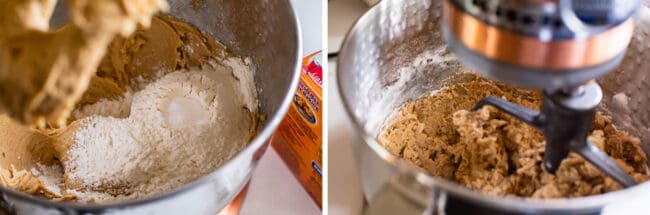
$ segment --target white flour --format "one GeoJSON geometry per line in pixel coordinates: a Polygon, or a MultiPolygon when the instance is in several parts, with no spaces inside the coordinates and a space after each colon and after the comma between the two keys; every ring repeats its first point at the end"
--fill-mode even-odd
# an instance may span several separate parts
{"type": "Polygon", "coordinates": [[[131,89],[128,89],[126,93],[122,95],[122,98],[118,100],[113,100],[103,99],[93,104],[87,105],[73,111],[72,116],[76,119],[80,119],[92,116],[110,116],[118,118],[125,118],[129,116],[133,97],[133,93],[131,89]]]}
{"type": "Polygon", "coordinates": [[[35,176],[40,178],[46,188],[55,194],[60,196],[62,195],[61,188],[64,185],[63,180],[63,171],[61,166],[59,165],[46,166],[39,163],[36,168],[31,168],[31,173],[35,176]]]}
{"type": "Polygon", "coordinates": [[[220,64],[212,63],[201,69],[194,69],[169,73],[132,95],[128,92],[121,101],[103,101],[77,112],[75,116],[80,117],[93,115],[79,120],[80,127],[73,135],[74,143],[62,159],[67,187],[67,193],[76,195],[81,201],[91,201],[102,202],[137,198],[167,191],[189,182],[212,171],[230,159],[248,143],[248,138],[253,129],[251,113],[257,111],[257,100],[253,80],[253,75],[247,62],[237,58],[229,58],[220,64]]]}

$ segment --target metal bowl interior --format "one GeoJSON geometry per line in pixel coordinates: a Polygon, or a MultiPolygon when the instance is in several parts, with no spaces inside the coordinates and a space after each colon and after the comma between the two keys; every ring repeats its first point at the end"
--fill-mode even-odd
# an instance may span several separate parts
{"type": "MultiPolygon", "coordinates": [[[[0,187],[0,205],[11,212],[19,214],[65,214],[90,213],[167,214],[214,214],[230,202],[248,181],[256,165],[268,146],[268,140],[288,109],[298,82],[302,52],[301,37],[298,20],[289,1],[221,0],[169,0],[170,8],[168,14],[192,24],[214,39],[224,43],[234,55],[251,58],[255,75],[255,83],[258,93],[260,114],[266,115],[267,119],[261,123],[260,131],[247,147],[225,164],[211,173],[168,193],[132,201],[101,204],[85,204],[70,202],[56,202],[0,187]]],[[[57,27],[67,22],[67,12],[60,0],[50,25],[57,27]]]]}
{"type": "MultiPolygon", "coordinates": [[[[447,84],[459,81],[452,78],[455,74],[468,71],[458,60],[444,43],[440,26],[441,16],[441,1],[429,0],[384,0],[362,16],[348,33],[340,52],[337,71],[338,82],[345,109],[363,143],[354,143],[355,154],[361,175],[364,192],[370,201],[382,186],[397,178],[401,181],[406,181],[402,194],[412,197],[412,201],[427,205],[431,199],[431,192],[440,190],[475,203],[509,211],[546,212],[570,211],[575,212],[586,212],[597,210],[610,203],[637,198],[650,192],[650,183],[644,183],[628,189],[595,196],[570,199],[541,200],[511,197],[496,198],[469,189],[447,180],[434,176],[415,166],[391,154],[375,140],[384,122],[394,110],[406,102],[432,93],[447,84]],[[387,164],[378,169],[380,161],[387,164]],[[364,147],[369,148],[368,152],[362,151],[364,147]],[[372,156],[380,158],[373,161],[372,156]]],[[[603,111],[612,116],[616,126],[641,138],[646,155],[650,150],[650,116],[647,108],[650,86],[645,73],[650,67],[650,54],[642,52],[650,46],[643,42],[650,32],[650,22],[648,9],[643,8],[638,18],[637,30],[622,65],[614,72],[599,80],[604,92],[603,111]],[[615,95],[627,97],[627,102],[615,101],[615,95]]]]}

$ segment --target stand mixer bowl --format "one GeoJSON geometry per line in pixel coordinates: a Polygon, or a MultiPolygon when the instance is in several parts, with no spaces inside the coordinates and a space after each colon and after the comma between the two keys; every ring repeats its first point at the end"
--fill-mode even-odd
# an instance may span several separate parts
{"type": "MultiPolygon", "coordinates": [[[[435,176],[388,152],[376,139],[384,122],[393,111],[405,102],[428,95],[452,82],[450,78],[460,73],[468,71],[445,44],[440,28],[441,14],[441,1],[425,0],[384,0],[362,16],[348,34],[339,54],[337,73],[338,82],[345,109],[353,124],[359,141],[353,141],[353,149],[362,181],[362,188],[369,203],[366,214],[602,214],[626,214],[625,210],[648,211],[647,203],[650,199],[650,183],[644,183],[619,191],[581,198],[544,200],[513,197],[496,197],[478,192],[451,181],[435,176]]],[[[645,77],[650,65],[650,55],[643,51],[649,47],[644,41],[650,32],[650,17],[648,9],[643,8],[637,18],[637,28],[621,64],[615,71],[597,80],[601,85],[603,92],[602,106],[599,110],[612,117],[616,127],[640,138],[645,153],[650,152],[650,116],[647,108],[650,83],[645,77]]]]}
{"type": "MultiPolygon", "coordinates": [[[[260,130],[255,138],[240,152],[221,167],[191,183],[164,194],[131,201],[105,204],[85,204],[69,202],[57,202],[34,196],[0,186],[0,214],[40,214],[44,215],[75,214],[215,214],[233,200],[250,179],[252,173],[268,146],[268,139],[281,121],[288,109],[297,85],[302,55],[300,31],[297,18],[289,0],[271,1],[241,0],[237,1],[215,0],[169,0],[170,8],[169,15],[191,23],[209,36],[225,44],[235,56],[251,56],[261,113],[269,117],[261,123],[260,130]]],[[[66,11],[59,4],[52,20],[52,26],[59,26],[66,21],[66,11]]]]}

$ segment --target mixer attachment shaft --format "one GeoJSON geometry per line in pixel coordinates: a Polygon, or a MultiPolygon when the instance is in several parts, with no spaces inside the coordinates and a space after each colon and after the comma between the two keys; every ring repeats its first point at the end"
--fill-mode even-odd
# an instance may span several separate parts
{"type": "Polygon", "coordinates": [[[625,187],[633,186],[637,183],[607,155],[590,142],[587,138],[598,106],[602,98],[602,92],[598,84],[592,82],[585,85],[567,90],[544,91],[541,113],[494,96],[484,98],[476,104],[473,110],[479,109],[486,105],[490,105],[542,131],[546,140],[544,159],[544,167],[550,173],[555,173],[563,160],[568,156],[570,151],[576,152],[603,172],[625,187]]]}

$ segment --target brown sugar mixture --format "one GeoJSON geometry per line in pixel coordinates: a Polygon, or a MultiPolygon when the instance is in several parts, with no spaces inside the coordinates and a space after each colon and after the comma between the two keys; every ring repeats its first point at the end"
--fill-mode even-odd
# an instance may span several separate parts
{"type": "MultiPolygon", "coordinates": [[[[482,98],[491,95],[499,96],[529,108],[538,110],[541,105],[541,92],[523,90],[486,80],[471,74],[464,74],[460,77],[468,82],[450,85],[434,95],[425,97],[406,103],[388,121],[379,136],[379,142],[391,152],[436,175],[462,184],[470,188],[496,195],[511,195],[536,198],[555,198],[588,196],[618,190],[621,186],[578,155],[574,153],[564,160],[555,174],[546,173],[542,164],[545,143],[543,134],[534,128],[490,106],[485,107],[475,112],[468,111],[482,98]]],[[[638,182],[648,180],[647,158],[641,148],[639,139],[616,129],[608,118],[597,113],[589,139],[598,147],[609,155],[638,182]]]]}

